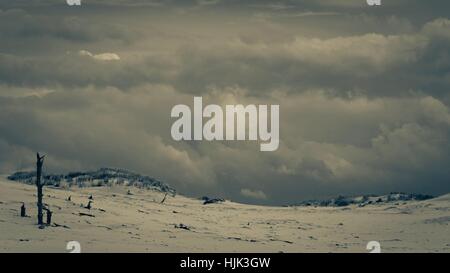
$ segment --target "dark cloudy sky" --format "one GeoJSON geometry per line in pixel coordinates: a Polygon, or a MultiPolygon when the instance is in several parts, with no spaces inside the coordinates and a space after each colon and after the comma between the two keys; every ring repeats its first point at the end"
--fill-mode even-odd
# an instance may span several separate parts
{"type": "Polygon", "coordinates": [[[249,0],[145,1],[122,0],[82,1],[82,7],[68,7],[63,0],[0,0],[0,174],[32,168],[36,150],[47,154],[46,169],[49,173],[91,169],[106,166],[125,168],[159,178],[190,196],[212,195],[249,203],[284,204],[306,199],[341,194],[380,193],[399,191],[438,194],[450,192],[450,4],[448,0],[384,0],[382,7],[368,7],[365,0],[293,0],[287,1],[249,0]],[[275,152],[260,152],[258,142],[174,142],[170,135],[170,110],[176,103],[192,104],[194,94],[203,96],[205,103],[228,104],[280,104],[280,148],[275,152]]]}

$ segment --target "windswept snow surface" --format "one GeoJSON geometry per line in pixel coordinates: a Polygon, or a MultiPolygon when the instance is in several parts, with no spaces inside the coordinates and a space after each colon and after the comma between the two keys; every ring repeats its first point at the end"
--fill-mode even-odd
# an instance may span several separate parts
{"type": "Polygon", "coordinates": [[[240,204],[228,201],[204,205],[202,200],[169,195],[162,204],[165,192],[121,185],[106,187],[87,187],[53,188],[48,186],[44,188],[44,201],[53,212],[53,222],[57,224],[40,230],[36,224],[36,186],[9,181],[3,176],[0,181],[0,252],[67,252],[66,245],[69,241],[80,241],[82,252],[367,252],[366,246],[369,241],[380,241],[382,252],[450,252],[450,195],[422,201],[413,200],[394,203],[382,203],[361,207],[355,204],[344,207],[306,207],[302,206],[282,207],[269,207],[240,204]],[[25,203],[29,217],[20,218],[21,201],[25,203]],[[92,194],[93,201],[91,210],[84,208],[92,194]]]}

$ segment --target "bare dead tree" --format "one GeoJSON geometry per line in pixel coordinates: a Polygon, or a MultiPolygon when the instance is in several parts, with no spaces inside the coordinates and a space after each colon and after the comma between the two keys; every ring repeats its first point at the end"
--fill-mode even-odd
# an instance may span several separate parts
{"type": "Polygon", "coordinates": [[[167,192],[166,192],[164,197],[160,203],[163,204],[165,201],[168,194],[167,192]]]}
{"type": "Polygon", "coordinates": [[[37,153],[37,157],[36,168],[37,171],[36,176],[37,196],[37,200],[38,216],[37,214],[38,220],[38,224],[39,226],[43,226],[43,188],[44,183],[41,182],[42,170],[45,155],[41,156],[39,155],[41,154],[37,153]]]}

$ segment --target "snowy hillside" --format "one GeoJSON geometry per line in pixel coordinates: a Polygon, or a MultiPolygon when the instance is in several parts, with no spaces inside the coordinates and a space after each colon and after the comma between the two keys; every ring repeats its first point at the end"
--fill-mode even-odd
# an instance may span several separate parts
{"type": "MultiPolygon", "coordinates": [[[[142,188],[147,188],[169,193],[173,195],[176,195],[176,190],[165,183],[150,177],[137,174],[123,169],[106,168],[102,168],[96,171],[78,172],[73,172],[66,174],[43,174],[43,180],[46,185],[50,185],[56,187],[69,187],[73,186],[84,187],[94,187],[118,185],[131,186],[142,188]]],[[[9,180],[21,182],[28,184],[35,184],[36,174],[35,170],[30,172],[17,172],[7,177],[9,180]]]]}
{"type": "Polygon", "coordinates": [[[450,252],[449,226],[450,220],[450,195],[423,201],[407,201],[395,203],[381,203],[371,206],[359,207],[355,205],[344,207],[268,207],[239,204],[228,201],[205,205],[203,200],[168,195],[164,203],[165,192],[123,186],[70,188],[44,187],[44,203],[54,212],[52,225],[39,230],[36,220],[36,186],[8,181],[0,177],[0,252],[67,252],[66,246],[69,241],[79,241],[82,252],[284,252],[367,252],[366,245],[371,241],[379,241],[382,252],[450,252]],[[20,217],[20,209],[24,204],[27,217],[20,217]],[[90,201],[93,196],[92,209],[84,206],[90,201]]]}
{"type": "Polygon", "coordinates": [[[357,205],[361,207],[368,205],[378,204],[385,203],[395,203],[407,201],[421,201],[430,199],[435,198],[431,195],[417,194],[411,194],[394,192],[384,195],[373,195],[351,196],[340,196],[336,198],[321,200],[311,200],[300,202],[297,206],[310,206],[333,207],[341,207],[351,205],[357,205]]]}

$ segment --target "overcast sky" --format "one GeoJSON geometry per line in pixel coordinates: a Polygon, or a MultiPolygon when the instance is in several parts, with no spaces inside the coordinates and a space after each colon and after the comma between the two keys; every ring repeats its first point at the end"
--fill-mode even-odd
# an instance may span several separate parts
{"type": "Polygon", "coordinates": [[[365,0],[306,0],[276,1],[258,0],[136,1],[128,0],[82,1],[82,7],[68,7],[63,0],[0,0],[0,174],[33,168],[36,150],[47,154],[45,166],[47,173],[95,169],[103,166],[124,168],[155,177],[168,183],[181,193],[196,197],[204,195],[223,197],[242,202],[266,204],[289,204],[301,200],[342,194],[385,193],[397,191],[439,194],[450,192],[450,19],[450,1],[397,0],[383,1],[382,7],[368,7],[365,0]],[[170,135],[170,108],[181,103],[192,105],[194,95],[203,96],[204,103],[227,104],[280,104],[280,148],[274,152],[261,152],[257,142],[174,142],[170,135]]]}

